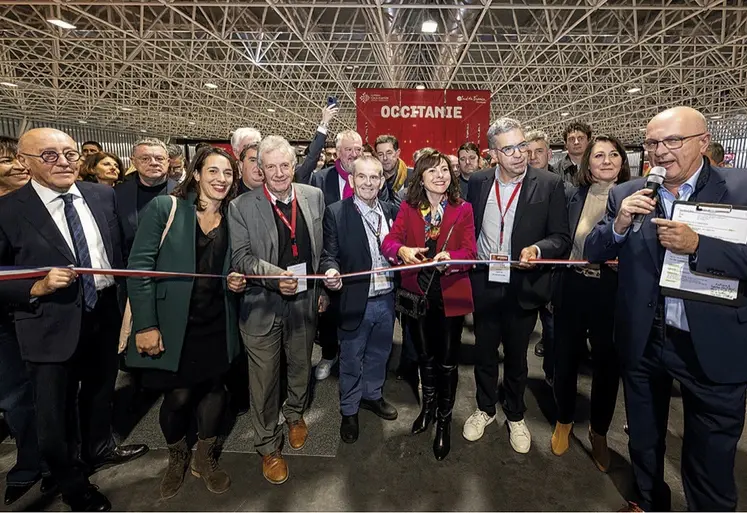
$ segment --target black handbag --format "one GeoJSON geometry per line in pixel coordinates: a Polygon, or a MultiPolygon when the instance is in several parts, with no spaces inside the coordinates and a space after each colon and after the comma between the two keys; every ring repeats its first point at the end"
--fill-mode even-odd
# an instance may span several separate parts
{"type": "MultiPolygon", "coordinates": [[[[414,319],[418,319],[424,316],[428,307],[427,299],[427,295],[434,278],[436,274],[436,270],[434,269],[423,295],[411,292],[401,287],[396,290],[395,297],[395,311],[414,319]]],[[[444,251],[454,228],[455,223],[449,231],[441,251],[444,251]]]]}

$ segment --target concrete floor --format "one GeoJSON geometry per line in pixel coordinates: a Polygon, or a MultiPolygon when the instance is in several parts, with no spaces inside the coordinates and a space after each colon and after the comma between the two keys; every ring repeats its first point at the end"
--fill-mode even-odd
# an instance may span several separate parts
{"type": "MultiPolygon", "coordinates": [[[[290,480],[281,486],[272,486],[262,478],[260,457],[249,448],[223,452],[221,463],[232,477],[232,488],[221,496],[212,495],[199,480],[189,475],[176,498],[163,502],[157,489],[168,459],[165,449],[156,449],[137,461],[98,472],[92,479],[109,498],[117,511],[258,511],[418,510],[609,511],[621,507],[632,486],[624,423],[622,392],[608,440],[613,453],[613,466],[609,474],[600,473],[590,460],[587,433],[589,378],[583,374],[580,379],[575,438],[567,455],[556,457],[549,451],[554,405],[549,387],[544,383],[540,360],[529,349],[530,381],[526,396],[528,411],[526,417],[534,441],[529,455],[520,455],[511,450],[503,418],[488,427],[482,440],[470,444],[460,436],[463,423],[475,408],[471,360],[473,339],[468,329],[465,333],[451,454],[444,462],[436,462],[431,451],[432,433],[412,437],[408,431],[420,408],[410,386],[389,376],[385,390],[386,397],[399,408],[399,419],[388,423],[366,411],[360,412],[361,436],[355,445],[338,444],[329,456],[289,455],[290,480]]],[[[682,426],[682,404],[675,389],[670,418],[666,478],[672,489],[674,510],[686,509],[679,472],[682,426]]],[[[59,498],[43,499],[36,488],[14,506],[14,510],[66,511],[59,498]]],[[[339,416],[335,408],[329,405],[310,427],[310,438],[323,432],[326,436],[338,430],[339,416]]],[[[747,439],[742,438],[735,471],[741,498],[741,509],[747,508],[747,439]]],[[[15,455],[12,443],[0,445],[0,472],[5,473],[13,464],[15,455]]],[[[334,390],[338,378],[334,376],[316,385],[334,390]]],[[[162,446],[163,440],[153,440],[153,446],[162,446]]],[[[232,433],[231,437],[245,437],[246,433],[232,433]]],[[[534,333],[531,348],[540,335],[534,333]]]]}

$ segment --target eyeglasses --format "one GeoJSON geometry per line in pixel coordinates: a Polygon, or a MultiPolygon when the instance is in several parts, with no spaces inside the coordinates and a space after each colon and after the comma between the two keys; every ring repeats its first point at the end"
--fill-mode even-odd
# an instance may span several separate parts
{"type": "Polygon", "coordinates": [[[701,136],[706,134],[706,132],[696,134],[687,136],[676,136],[668,137],[662,140],[647,139],[643,143],[643,147],[647,152],[656,151],[659,145],[662,144],[668,149],[672,150],[681,148],[685,140],[692,138],[701,136]]]}
{"type": "Polygon", "coordinates": [[[514,155],[517,150],[521,153],[527,153],[529,144],[526,142],[519,143],[521,144],[510,146],[506,146],[501,148],[497,148],[500,152],[509,157],[514,155]]]}
{"type": "Polygon", "coordinates": [[[51,150],[47,150],[38,155],[34,154],[21,153],[21,155],[32,157],[41,158],[44,162],[48,164],[52,164],[56,163],[61,155],[65,157],[68,162],[78,162],[81,158],[81,154],[77,151],[73,150],[69,150],[61,153],[51,150]]]}

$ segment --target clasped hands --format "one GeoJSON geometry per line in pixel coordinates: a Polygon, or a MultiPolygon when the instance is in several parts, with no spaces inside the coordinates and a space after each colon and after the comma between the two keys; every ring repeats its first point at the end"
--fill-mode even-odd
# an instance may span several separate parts
{"type": "MultiPolygon", "coordinates": [[[[435,255],[432,259],[428,259],[425,255],[429,250],[426,248],[414,248],[403,246],[398,249],[397,256],[407,265],[411,265],[429,262],[437,262],[451,260],[450,252],[443,251],[435,255]]],[[[435,267],[440,272],[445,272],[448,268],[448,266],[444,265],[435,267]]]]}

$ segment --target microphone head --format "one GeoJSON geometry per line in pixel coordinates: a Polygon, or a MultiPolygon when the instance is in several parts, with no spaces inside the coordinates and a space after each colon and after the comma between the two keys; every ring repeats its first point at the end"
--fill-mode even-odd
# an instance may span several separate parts
{"type": "Polygon", "coordinates": [[[666,169],[660,166],[654,166],[649,172],[647,176],[647,183],[655,183],[661,185],[666,177],[666,169]]]}

